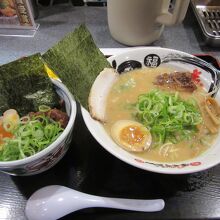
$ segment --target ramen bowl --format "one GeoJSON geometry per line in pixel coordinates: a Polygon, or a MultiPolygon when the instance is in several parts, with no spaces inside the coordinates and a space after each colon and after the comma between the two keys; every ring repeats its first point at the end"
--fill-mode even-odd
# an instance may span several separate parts
{"type": "MultiPolygon", "coordinates": [[[[218,92],[219,84],[219,76],[220,72],[214,66],[192,55],[179,51],[170,49],[153,47],[148,47],[144,48],[137,48],[108,58],[108,60],[114,69],[116,69],[118,73],[126,74],[127,71],[148,67],[149,68],[164,67],[173,69],[178,72],[191,72],[195,70],[200,73],[200,77],[201,83],[206,91],[211,93],[219,103],[220,97],[218,92]]],[[[113,140],[104,127],[102,123],[94,119],[90,116],[89,112],[82,108],[82,114],[86,125],[93,136],[98,142],[102,146],[110,153],[119,159],[133,166],[141,169],[158,173],[171,174],[183,174],[201,171],[212,167],[216,165],[220,162],[220,137],[219,133],[211,146],[199,155],[190,159],[180,160],[177,162],[159,162],[155,160],[145,159],[137,154],[130,153],[122,148],[113,140]]]]}
{"type": "Polygon", "coordinates": [[[53,84],[59,97],[63,100],[65,104],[65,108],[66,112],[69,117],[69,120],[67,125],[63,131],[58,138],[43,150],[31,156],[19,160],[4,162],[0,162],[0,171],[10,174],[10,175],[25,176],[41,173],[49,169],[59,162],[68,150],[72,137],[72,132],[74,125],[76,114],[76,103],[72,95],[63,83],[62,83],[57,80],[52,80],[53,84]]]}

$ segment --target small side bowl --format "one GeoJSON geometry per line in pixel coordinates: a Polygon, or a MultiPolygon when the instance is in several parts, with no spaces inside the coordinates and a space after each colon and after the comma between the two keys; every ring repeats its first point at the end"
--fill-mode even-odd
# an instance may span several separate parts
{"type": "Polygon", "coordinates": [[[57,80],[51,79],[58,95],[64,100],[65,104],[66,111],[69,117],[69,121],[66,127],[60,136],[51,144],[46,148],[38,153],[34,155],[20,160],[4,162],[0,162],[0,171],[10,174],[10,175],[25,176],[37,174],[45,171],[49,169],[59,162],[62,157],[64,156],[68,149],[72,138],[72,132],[74,125],[76,114],[76,103],[72,95],[63,83],[62,83],[57,80]]]}
{"type": "MultiPolygon", "coordinates": [[[[210,64],[192,55],[176,50],[166,48],[150,47],[143,48],[131,49],[132,50],[108,58],[108,60],[112,66],[114,68],[120,73],[138,68],[147,67],[154,68],[161,65],[169,66],[174,68],[178,71],[191,71],[194,69],[201,71],[201,79],[207,91],[213,91],[213,96],[220,102],[220,95],[218,91],[220,80],[220,71],[218,70],[210,64]]],[[[207,151],[195,158],[184,161],[172,163],[165,163],[147,160],[145,160],[126,151],[117,145],[107,133],[102,124],[92,118],[88,112],[82,107],[82,114],[86,125],[93,136],[99,143],[104,148],[113,155],[119,159],[131,165],[141,169],[158,173],[171,174],[183,174],[201,171],[212,167],[220,163],[220,136],[219,134],[214,144],[207,151]]]]}

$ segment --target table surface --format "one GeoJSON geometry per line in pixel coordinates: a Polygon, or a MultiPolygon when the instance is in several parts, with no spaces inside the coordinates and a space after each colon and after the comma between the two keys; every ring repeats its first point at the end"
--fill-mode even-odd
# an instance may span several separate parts
{"type": "MultiPolygon", "coordinates": [[[[124,219],[189,219],[220,218],[220,165],[205,171],[188,175],[164,175],[144,171],[131,166],[121,161],[114,157],[106,151],[96,142],[87,129],[83,121],[80,111],[78,111],[73,133],[73,139],[70,148],[65,156],[58,164],[48,171],[34,176],[26,177],[13,177],[6,174],[0,173],[0,219],[17,219],[21,220],[25,219],[24,210],[27,198],[35,191],[44,186],[54,184],[58,184],[70,187],[80,191],[97,195],[115,197],[148,199],[161,198],[165,199],[166,205],[163,211],[155,213],[141,213],[110,209],[98,208],[93,208],[81,210],[67,216],[61,219],[103,219],[107,220],[124,219]]],[[[34,38],[26,38],[0,37],[0,64],[6,63],[17,58],[38,52],[42,53],[69,32],[83,22],[86,24],[91,32],[98,47],[121,48],[126,47],[118,43],[111,38],[107,25],[106,14],[106,8],[100,7],[71,7],[67,5],[58,5],[51,8],[47,8],[40,11],[40,16],[37,22],[40,23],[40,28],[34,38]]],[[[174,27],[166,27],[160,39],[150,46],[161,46],[181,50],[185,52],[196,54],[211,54],[218,58],[220,57],[219,49],[212,48],[204,45],[194,16],[189,9],[185,21],[181,24],[174,27]]]]}

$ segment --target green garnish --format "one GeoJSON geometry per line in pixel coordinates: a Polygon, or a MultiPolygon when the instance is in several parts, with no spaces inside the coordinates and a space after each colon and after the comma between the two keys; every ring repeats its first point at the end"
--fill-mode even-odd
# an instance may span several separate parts
{"type": "Polygon", "coordinates": [[[14,136],[13,138],[4,138],[1,146],[0,155],[0,161],[10,161],[22,159],[33,155],[39,152],[44,149],[54,141],[56,140],[63,130],[59,122],[56,122],[50,118],[42,114],[37,116],[28,117],[28,116],[22,118],[22,121],[16,129],[12,132],[14,136]]]}
{"type": "Polygon", "coordinates": [[[45,105],[41,105],[40,107],[39,105],[39,111],[42,112],[46,112],[50,110],[51,108],[49,106],[45,105]]]}
{"type": "Polygon", "coordinates": [[[154,90],[148,93],[143,94],[138,97],[138,101],[136,106],[137,110],[136,116],[139,121],[149,128],[153,137],[154,146],[159,146],[162,144],[169,142],[173,143],[177,143],[183,140],[190,139],[197,130],[196,126],[202,122],[202,117],[195,102],[182,100],[179,96],[177,92],[175,94],[171,93],[164,92],[159,90],[154,90]]]}
{"type": "Polygon", "coordinates": [[[116,93],[122,93],[120,92],[126,91],[130,89],[135,87],[136,86],[136,82],[133,78],[129,78],[127,81],[121,84],[117,85],[117,84],[113,87],[114,91],[118,92],[116,93]]]}

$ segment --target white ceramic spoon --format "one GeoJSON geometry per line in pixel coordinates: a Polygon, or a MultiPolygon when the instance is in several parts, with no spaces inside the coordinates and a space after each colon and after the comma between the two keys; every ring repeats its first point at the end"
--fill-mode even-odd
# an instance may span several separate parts
{"type": "Polygon", "coordinates": [[[164,200],[160,199],[152,200],[124,199],[95,196],[83,193],[63,186],[56,185],[52,185],[43,188],[37,191],[28,199],[25,210],[26,215],[29,220],[52,220],[60,218],[68,214],[80,209],[92,207],[101,207],[121,209],[137,211],[150,212],[159,211],[164,208],[164,200]]]}

